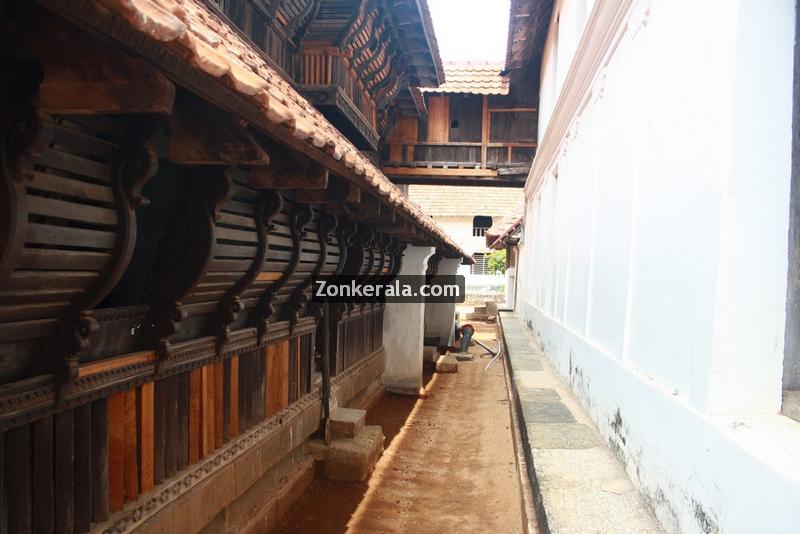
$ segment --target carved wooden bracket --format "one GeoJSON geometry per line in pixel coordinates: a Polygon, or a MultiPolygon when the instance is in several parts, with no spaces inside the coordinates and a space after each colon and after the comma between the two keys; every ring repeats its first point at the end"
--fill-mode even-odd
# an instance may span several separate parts
{"type": "MultiPolygon", "coordinates": [[[[353,247],[353,240],[358,230],[357,225],[351,221],[341,221],[337,228],[337,236],[340,252],[340,256],[339,263],[333,276],[339,276],[345,274],[354,274],[348,270],[348,265],[351,260],[353,247]]],[[[332,320],[335,323],[339,321],[346,310],[345,304],[341,303],[332,304],[333,317],[332,320]]]]}
{"type": "Polygon", "coordinates": [[[426,279],[429,280],[437,275],[439,265],[443,257],[439,252],[435,253],[428,259],[426,273],[426,279]]]}
{"type": "Polygon", "coordinates": [[[296,287],[290,298],[285,314],[290,323],[290,332],[293,332],[294,328],[302,313],[303,309],[307,303],[307,297],[305,293],[322,270],[327,259],[328,236],[335,230],[338,221],[335,217],[324,215],[320,215],[317,225],[317,231],[320,248],[320,252],[315,265],[311,274],[296,287]]]}
{"type": "Polygon", "coordinates": [[[245,127],[241,126],[227,114],[203,100],[188,93],[181,93],[174,112],[170,117],[170,134],[167,151],[167,158],[174,162],[187,165],[256,165],[265,166],[270,163],[270,157],[245,127]]]}
{"type": "Polygon", "coordinates": [[[31,158],[41,155],[41,150],[45,142],[41,119],[36,110],[18,96],[7,95],[0,116],[0,130],[2,137],[0,148],[0,212],[0,282],[6,279],[17,265],[24,243],[28,215],[24,182],[32,165],[30,163],[31,158]]]}
{"type": "Polygon", "coordinates": [[[394,239],[393,242],[394,242],[393,246],[391,250],[393,259],[392,264],[389,275],[393,278],[397,276],[399,272],[402,265],[402,259],[404,251],[407,245],[406,243],[398,239],[394,239]]]}
{"type": "Polygon", "coordinates": [[[256,313],[257,319],[257,333],[259,344],[263,343],[268,332],[268,320],[275,313],[274,300],[278,292],[289,280],[293,276],[299,262],[301,251],[301,241],[305,231],[304,227],[311,221],[313,214],[311,207],[307,204],[296,203],[289,220],[292,243],[292,255],[287,269],[277,281],[268,287],[258,304],[256,313]]]}
{"type": "Polygon", "coordinates": [[[149,301],[151,318],[160,361],[168,358],[171,352],[170,338],[178,331],[180,324],[187,316],[181,302],[195,287],[206,271],[214,255],[216,227],[215,223],[221,208],[233,195],[232,173],[225,169],[209,167],[194,172],[198,175],[189,181],[184,206],[185,223],[179,228],[173,228],[173,234],[166,242],[166,248],[149,301]],[[190,237],[188,247],[175,245],[187,241],[187,233],[190,237]]]}
{"type": "Polygon", "coordinates": [[[245,274],[234,286],[229,289],[221,300],[216,313],[216,322],[218,331],[217,348],[218,353],[227,341],[229,336],[230,324],[234,322],[243,308],[242,302],[239,297],[253,282],[259,274],[267,258],[269,233],[272,229],[273,218],[279,213],[283,206],[283,197],[276,191],[271,190],[262,192],[254,209],[254,217],[258,242],[256,254],[250,267],[245,274]]]}
{"type": "Polygon", "coordinates": [[[154,122],[146,119],[136,120],[132,119],[116,160],[113,165],[112,185],[117,219],[115,243],[110,253],[111,259],[94,284],[86,289],[80,299],[75,302],[60,325],[60,333],[57,337],[59,350],[63,353],[63,366],[60,374],[60,397],[69,390],[71,383],[77,376],[77,368],[80,355],[89,348],[90,338],[100,327],[92,311],[115,287],[123,275],[133,256],[137,234],[136,207],[149,205],[149,201],[141,195],[142,188],[157,172],[158,160],[152,140],[156,127],[154,122]]]}
{"type": "Polygon", "coordinates": [[[329,173],[327,169],[318,163],[307,158],[295,158],[287,155],[280,158],[274,158],[270,164],[266,166],[253,168],[247,175],[248,184],[253,187],[283,190],[300,190],[323,191],[328,187],[329,173]]]}

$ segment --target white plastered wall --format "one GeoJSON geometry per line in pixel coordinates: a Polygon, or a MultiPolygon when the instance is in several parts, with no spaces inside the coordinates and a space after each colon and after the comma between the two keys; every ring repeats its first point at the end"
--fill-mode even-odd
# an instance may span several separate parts
{"type": "Polygon", "coordinates": [[[539,152],[526,187],[526,216],[520,263],[517,310],[539,335],[550,357],[579,396],[669,531],[790,532],[800,521],[800,424],[779,415],[785,314],[795,4],[790,0],[657,0],[643,1],[607,0],[584,10],[581,0],[556,1],[558,44],[553,23],[543,57],[539,152]],[[608,48],[598,62],[588,59],[601,41],[608,48]],[[623,423],[616,432],[611,422],[619,412],[623,423]]]}

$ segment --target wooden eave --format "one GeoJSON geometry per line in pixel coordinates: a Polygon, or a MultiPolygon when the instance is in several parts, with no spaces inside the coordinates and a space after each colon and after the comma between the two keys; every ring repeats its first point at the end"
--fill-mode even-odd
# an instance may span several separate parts
{"type": "Polygon", "coordinates": [[[502,234],[490,245],[489,249],[499,249],[505,246],[509,242],[513,241],[516,235],[519,231],[522,226],[523,222],[523,217],[520,217],[502,234]]]}
{"type": "Polygon", "coordinates": [[[315,109],[263,60],[262,56],[221,18],[207,8],[202,0],[187,0],[168,11],[163,2],[147,1],[130,3],[119,0],[104,0],[102,4],[80,0],[38,0],[41,4],[63,17],[94,33],[109,39],[157,66],[174,82],[188,89],[209,102],[240,117],[254,128],[298,153],[311,159],[397,213],[397,220],[403,223],[392,227],[398,235],[406,236],[409,242],[434,244],[447,250],[456,257],[469,258],[452,239],[402,193],[315,109]],[[212,19],[219,31],[207,24],[212,19]]]}
{"type": "Polygon", "coordinates": [[[509,26],[505,70],[509,71],[521,69],[541,55],[549,27],[554,5],[553,0],[511,0],[509,26]]]}

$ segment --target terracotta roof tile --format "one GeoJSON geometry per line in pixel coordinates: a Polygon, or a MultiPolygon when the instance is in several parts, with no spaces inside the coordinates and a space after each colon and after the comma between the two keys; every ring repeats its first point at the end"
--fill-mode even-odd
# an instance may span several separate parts
{"type": "Polygon", "coordinates": [[[425,92],[448,93],[462,93],[486,95],[507,95],[509,91],[509,85],[508,78],[499,74],[504,68],[503,63],[481,62],[446,62],[444,66],[446,83],[436,88],[421,88],[425,92]]]}
{"type": "Polygon", "coordinates": [[[487,245],[488,247],[493,249],[500,248],[509,237],[516,233],[523,223],[523,216],[516,216],[514,217],[506,217],[491,227],[485,234],[487,245]]]}
{"type": "Polygon", "coordinates": [[[522,212],[522,206],[524,195],[522,188],[473,186],[421,185],[409,185],[408,194],[411,200],[418,205],[421,210],[433,217],[486,215],[499,218],[506,217],[519,217],[522,212]]]}
{"type": "Polygon", "coordinates": [[[106,7],[123,18],[135,29],[178,53],[198,69],[213,77],[220,79],[259,107],[268,121],[285,127],[287,133],[325,152],[360,176],[365,189],[371,190],[401,211],[412,217],[427,233],[451,250],[467,258],[466,254],[435,222],[412,202],[347,139],[285,80],[268,65],[257,50],[200,0],[98,0],[106,7]]]}

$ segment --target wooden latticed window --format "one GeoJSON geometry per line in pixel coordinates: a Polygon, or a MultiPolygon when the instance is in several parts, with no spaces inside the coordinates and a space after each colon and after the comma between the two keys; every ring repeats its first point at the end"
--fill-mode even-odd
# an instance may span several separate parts
{"type": "Polygon", "coordinates": [[[483,237],[485,233],[492,225],[492,217],[488,216],[473,216],[472,233],[473,237],[483,237]]]}

